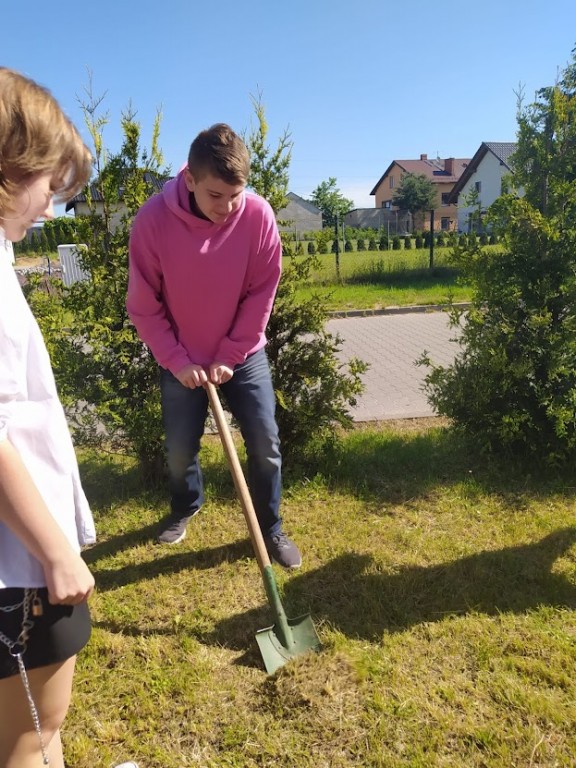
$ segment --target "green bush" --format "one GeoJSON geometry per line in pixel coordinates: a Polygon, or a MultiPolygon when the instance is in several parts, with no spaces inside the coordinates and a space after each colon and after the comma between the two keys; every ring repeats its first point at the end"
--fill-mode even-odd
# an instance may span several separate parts
{"type": "Polygon", "coordinates": [[[388,235],[385,233],[380,236],[379,244],[380,250],[387,250],[389,247],[389,240],[388,235]]]}
{"type": "Polygon", "coordinates": [[[486,221],[500,236],[501,249],[483,249],[472,238],[454,253],[455,263],[473,290],[472,306],[464,316],[455,309],[451,320],[460,330],[461,350],[451,367],[434,366],[426,381],[429,398],[439,414],[450,418],[457,429],[468,435],[486,453],[506,452],[513,458],[529,459],[538,470],[543,464],[567,465],[571,474],[576,456],[576,189],[574,173],[576,165],[576,51],[572,64],[555,86],[537,91],[537,101],[518,113],[518,141],[513,163],[515,183],[524,188],[524,198],[512,193],[503,195],[490,206],[486,221]]]}
{"type": "Polygon", "coordinates": [[[496,234],[494,233],[492,233],[489,238],[489,244],[492,245],[496,245],[498,242],[498,238],[496,234]]]}
{"type": "Polygon", "coordinates": [[[458,245],[461,247],[467,247],[469,243],[468,237],[465,233],[461,233],[458,237],[458,245]]]}
{"type": "Polygon", "coordinates": [[[404,249],[407,250],[412,248],[412,240],[410,236],[406,235],[403,239],[404,245],[404,249]]]}
{"type": "Polygon", "coordinates": [[[366,249],[366,243],[363,237],[357,239],[357,250],[360,251],[365,251],[366,249]]]}
{"type": "Polygon", "coordinates": [[[316,243],[312,240],[311,239],[308,243],[307,247],[307,251],[309,255],[312,255],[316,254],[316,243]]]}
{"type": "Polygon", "coordinates": [[[395,250],[401,250],[401,238],[397,235],[395,235],[392,240],[392,249],[395,250]]]}
{"type": "Polygon", "coordinates": [[[354,248],[353,243],[353,241],[349,239],[348,238],[345,242],[345,251],[348,252],[353,252],[354,248]]]}
{"type": "Polygon", "coordinates": [[[442,232],[441,232],[437,235],[436,240],[436,245],[439,247],[444,247],[445,245],[445,238],[442,232]]]}
{"type": "Polygon", "coordinates": [[[378,242],[373,236],[369,241],[368,250],[373,251],[379,250],[378,242]]]}
{"type": "Polygon", "coordinates": [[[479,243],[482,247],[483,246],[487,245],[489,240],[487,233],[483,232],[479,237],[479,243]]]}
{"type": "Polygon", "coordinates": [[[418,249],[422,249],[424,246],[424,240],[422,236],[423,235],[418,234],[415,239],[415,248],[418,249]]]}

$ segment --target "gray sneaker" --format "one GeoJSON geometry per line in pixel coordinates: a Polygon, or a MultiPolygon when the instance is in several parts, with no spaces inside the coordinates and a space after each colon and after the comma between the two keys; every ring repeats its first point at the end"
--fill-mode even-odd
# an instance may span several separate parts
{"type": "Polygon", "coordinates": [[[297,546],[281,531],[279,533],[264,537],[264,540],[268,554],[271,560],[286,569],[295,569],[300,567],[302,563],[302,559],[301,554],[297,546]]]}
{"type": "Polygon", "coordinates": [[[173,515],[170,515],[165,524],[161,532],[157,538],[157,542],[163,544],[176,544],[184,540],[186,533],[186,528],[193,515],[182,517],[177,517],[173,515]]]}

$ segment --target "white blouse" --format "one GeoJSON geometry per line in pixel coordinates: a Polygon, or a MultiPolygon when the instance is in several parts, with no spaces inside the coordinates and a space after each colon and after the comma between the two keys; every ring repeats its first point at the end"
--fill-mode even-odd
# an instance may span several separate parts
{"type": "MultiPolygon", "coordinates": [[[[39,328],[22,293],[14,269],[6,255],[0,252],[0,440],[10,440],[30,473],[49,509],[76,551],[82,546],[96,541],[93,518],[81,484],[76,456],[63,409],[59,400],[48,354],[39,328]]],[[[0,587],[37,587],[46,585],[41,565],[28,551],[17,537],[0,520],[0,587]]],[[[0,244],[4,233],[0,229],[0,244]]]]}

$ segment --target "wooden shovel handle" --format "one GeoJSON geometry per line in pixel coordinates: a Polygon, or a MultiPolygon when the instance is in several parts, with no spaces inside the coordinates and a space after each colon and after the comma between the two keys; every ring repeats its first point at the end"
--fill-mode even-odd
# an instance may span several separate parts
{"type": "Polygon", "coordinates": [[[205,386],[218,431],[230,469],[236,490],[239,496],[256,557],[262,574],[271,565],[262,534],[254,508],[250,493],[245,479],[232,436],[226,420],[225,414],[215,387],[211,382],[206,382],[205,386]]]}

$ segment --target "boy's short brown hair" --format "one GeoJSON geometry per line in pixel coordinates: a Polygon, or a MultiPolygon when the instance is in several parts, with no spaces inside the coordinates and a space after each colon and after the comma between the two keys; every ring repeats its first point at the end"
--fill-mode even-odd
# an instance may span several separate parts
{"type": "Polygon", "coordinates": [[[83,188],[90,178],[92,167],[91,153],[82,140],[77,130],[49,91],[32,80],[9,68],[0,67],[0,216],[7,211],[18,184],[38,174],[49,173],[61,181],[60,188],[56,191],[58,199],[67,200],[83,188]]]}
{"type": "Polygon", "coordinates": [[[218,123],[203,131],[195,138],[191,145],[188,157],[188,169],[195,180],[200,181],[209,174],[229,184],[247,184],[250,168],[250,157],[245,143],[227,124],[218,123]]]}

